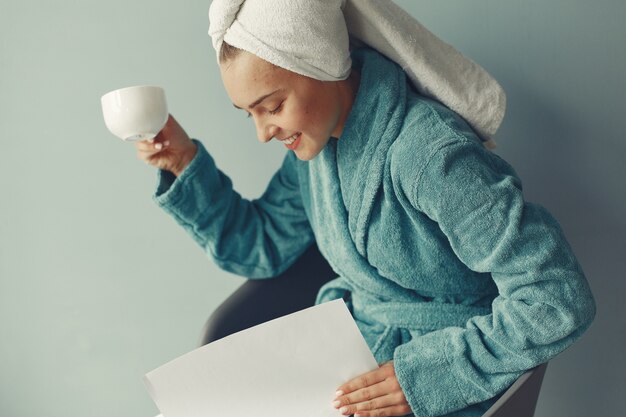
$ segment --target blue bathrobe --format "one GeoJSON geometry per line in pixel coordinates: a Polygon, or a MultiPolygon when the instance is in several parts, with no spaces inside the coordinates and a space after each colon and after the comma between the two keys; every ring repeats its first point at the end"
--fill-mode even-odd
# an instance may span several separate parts
{"type": "Polygon", "coordinates": [[[595,305],[588,283],[557,221],[541,206],[524,201],[520,180],[511,166],[491,151],[485,149],[477,135],[462,118],[444,106],[412,91],[401,68],[370,48],[353,51],[353,65],[362,74],[358,93],[340,139],[332,138],[318,156],[309,162],[299,160],[289,151],[262,197],[247,201],[234,191],[230,179],[220,171],[199,140],[197,155],[178,178],[161,169],[154,200],[181,225],[222,269],[253,279],[273,277],[286,270],[314,241],[339,277],[320,288],[316,303],[343,297],[378,362],[394,360],[397,377],[415,416],[480,416],[510,384],[525,371],[549,360],[572,344],[588,328],[595,314],[595,305]]]}

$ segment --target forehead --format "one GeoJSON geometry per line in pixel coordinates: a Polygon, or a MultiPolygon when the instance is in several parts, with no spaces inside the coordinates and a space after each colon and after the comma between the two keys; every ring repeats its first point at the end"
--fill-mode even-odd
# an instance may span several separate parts
{"type": "Polygon", "coordinates": [[[273,65],[270,63],[250,53],[243,51],[234,58],[230,60],[220,64],[220,71],[223,82],[227,92],[234,104],[240,107],[246,107],[260,96],[268,93],[277,89],[288,89],[294,81],[294,73],[273,65]]]}

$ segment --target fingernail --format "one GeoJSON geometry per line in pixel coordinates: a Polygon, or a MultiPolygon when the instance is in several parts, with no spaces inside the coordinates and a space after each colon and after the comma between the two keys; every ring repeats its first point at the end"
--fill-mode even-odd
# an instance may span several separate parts
{"type": "Polygon", "coordinates": [[[335,396],[338,397],[344,394],[345,393],[341,390],[337,390],[339,391],[336,391],[335,396]]]}
{"type": "Polygon", "coordinates": [[[163,146],[163,144],[162,143],[158,143],[154,145],[155,149],[160,150],[163,146]]]}
{"type": "Polygon", "coordinates": [[[337,408],[341,405],[341,402],[339,401],[335,401],[334,403],[333,401],[333,405],[336,409],[337,408]]]}
{"type": "Polygon", "coordinates": [[[354,417],[361,417],[361,415],[359,414],[355,414],[354,417]]]}
{"type": "Polygon", "coordinates": [[[165,145],[163,146],[168,146],[170,143],[169,139],[168,141],[167,139],[163,144],[165,145]]]}
{"type": "Polygon", "coordinates": [[[343,407],[338,410],[342,413],[346,413],[348,410],[348,408],[347,407],[343,407]]]}

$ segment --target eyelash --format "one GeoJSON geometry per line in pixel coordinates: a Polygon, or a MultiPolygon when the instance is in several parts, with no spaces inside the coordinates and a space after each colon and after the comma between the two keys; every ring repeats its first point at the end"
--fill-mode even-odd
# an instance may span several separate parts
{"type": "Polygon", "coordinates": [[[277,113],[281,110],[283,103],[284,102],[281,102],[277,108],[271,111],[268,112],[272,115],[278,114],[277,113]]]}
{"type": "MultiPolygon", "coordinates": [[[[278,113],[281,110],[283,103],[282,101],[277,108],[273,110],[268,112],[269,114],[274,115],[278,113]]],[[[249,118],[251,117],[251,113],[248,112],[246,117],[249,118]]]]}

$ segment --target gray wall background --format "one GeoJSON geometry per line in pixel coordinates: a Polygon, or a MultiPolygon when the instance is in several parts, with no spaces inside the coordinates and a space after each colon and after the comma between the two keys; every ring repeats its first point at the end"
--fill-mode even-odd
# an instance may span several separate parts
{"type": "MultiPolygon", "coordinates": [[[[191,135],[202,140],[241,193],[251,198],[260,194],[285,152],[279,144],[259,145],[251,122],[233,108],[223,90],[207,30],[208,1],[138,0],[132,1],[0,0],[0,415],[9,417],[152,416],[158,412],[140,381],[144,373],[194,348],[206,316],[244,280],[218,270],[189,237],[150,200],[157,181],[155,170],[136,159],[133,146],[116,139],[104,128],[99,101],[101,94],[118,87],[140,84],[163,85],[172,112],[191,135]]],[[[624,105],[626,64],[626,3],[622,0],[495,1],[491,0],[406,1],[398,2],[435,33],[487,68],[508,92],[508,112],[498,136],[498,153],[513,164],[523,178],[527,199],[545,205],[559,219],[586,272],[598,304],[597,319],[581,340],[550,363],[537,409],[537,417],[623,416],[626,412],[625,306],[626,236],[626,154],[624,105]]]]}

